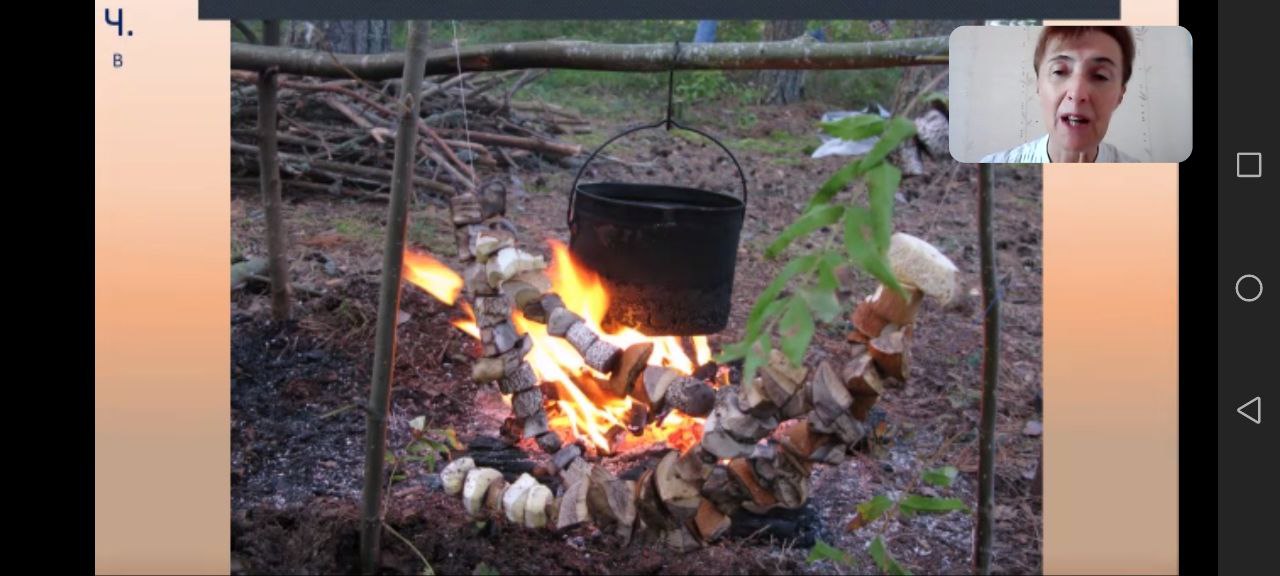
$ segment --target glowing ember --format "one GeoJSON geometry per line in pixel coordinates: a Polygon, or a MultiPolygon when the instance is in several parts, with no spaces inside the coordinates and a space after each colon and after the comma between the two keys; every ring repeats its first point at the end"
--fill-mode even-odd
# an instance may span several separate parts
{"type": "MultiPolygon", "coordinates": [[[[632,398],[616,399],[603,395],[599,384],[607,381],[609,376],[592,370],[567,340],[548,335],[546,326],[528,320],[518,311],[513,311],[512,322],[520,334],[528,334],[534,344],[526,358],[541,382],[556,383],[560,397],[548,411],[550,427],[562,436],[586,440],[602,451],[610,451],[609,432],[616,427],[625,428],[632,405],[632,398]]],[[[547,272],[553,287],[568,309],[582,317],[588,326],[608,342],[622,349],[636,343],[650,342],[655,346],[648,364],[667,367],[687,375],[710,360],[711,352],[705,336],[693,337],[694,359],[689,358],[677,337],[649,337],[629,327],[609,334],[600,325],[609,304],[608,295],[598,275],[575,264],[566,246],[558,241],[550,241],[554,260],[547,272]]],[[[625,434],[621,442],[615,441],[613,450],[664,442],[683,451],[701,439],[703,419],[672,412],[661,422],[650,422],[639,437],[625,434]]],[[[406,252],[406,261],[409,280],[446,303],[453,303],[462,285],[462,278],[428,256],[406,252]]],[[[479,338],[474,313],[464,301],[463,307],[469,319],[452,321],[453,325],[474,338],[479,338]]]]}

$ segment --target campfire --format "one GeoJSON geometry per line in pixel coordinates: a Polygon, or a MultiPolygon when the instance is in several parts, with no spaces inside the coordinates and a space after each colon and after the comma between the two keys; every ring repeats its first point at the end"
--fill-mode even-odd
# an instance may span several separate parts
{"type": "MultiPolygon", "coordinates": [[[[614,391],[610,383],[616,379],[589,364],[583,352],[590,352],[591,344],[575,346],[567,331],[560,337],[549,333],[548,317],[539,322],[526,317],[521,309],[513,307],[507,317],[518,338],[529,338],[529,350],[525,357],[542,390],[549,429],[564,439],[583,442],[604,455],[664,442],[682,452],[700,441],[704,417],[691,416],[669,405],[664,412],[648,414],[649,404],[619,393],[625,382],[614,391]]],[[[628,327],[611,333],[600,328],[610,298],[597,275],[576,263],[563,243],[550,239],[552,262],[549,268],[522,276],[531,286],[548,285],[567,311],[581,319],[582,338],[592,336],[612,347],[604,350],[637,351],[630,357],[624,353],[615,361],[619,364],[614,373],[632,371],[633,385],[642,370],[662,378],[679,379],[688,386],[696,369],[710,365],[711,351],[705,335],[690,338],[692,358],[679,337],[650,337],[628,327]],[[637,357],[648,350],[647,359],[637,357]]],[[[464,284],[462,277],[428,254],[410,251],[405,254],[406,279],[447,304],[454,304],[464,284]]],[[[468,318],[453,321],[456,327],[481,343],[481,333],[473,309],[464,302],[461,306],[468,318]]],[[[511,406],[514,394],[503,393],[504,400],[511,406]]],[[[727,375],[721,371],[719,382],[724,382],[727,375]]]]}
{"type": "Polygon", "coordinates": [[[466,510],[474,518],[501,517],[513,525],[564,530],[590,521],[629,542],[637,537],[687,551],[731,533],[804,508],[810,496],[810,475],[814,464],[839,464],[865,436],[869,411],[892,381],[905,382],[910,374],[910,347],[916,314],[925,295],[946,304],[959,293],[955,265],[931,245],[907,234],[894,234],[887,258],[904,292],[881,288],[855,306],[848,357],[808,367],[797,365],[775,349],[752,381],[730,382],[727,371],[712,364],[707,338],[652,337],[627,326],[606,332],[601,326],[611,298],[598,275],[576,262],[564,244],[551,240],[551,263],[516,246],[513,226],[503,218],[504,201],[486,201],[483,194],[461,193],[450,201],[463,273],[458,274],[427,254],[406,253],[406,278],[451,306],[464,294],[468,301],[456,304],[466,314],[453,325],[475,338],[479,350],[471,372],[475,382],[495,382],[512,410],[503,427],[504,435],[533,442],[551,458],[530,472],[506,472],[486,465],[475,450],[450,462],[440,473],[446,494],[461,496],[466,510]],[[657,444],[653,457],[633,469],[639,477],[616,476],[601,457],[657,444]]]}

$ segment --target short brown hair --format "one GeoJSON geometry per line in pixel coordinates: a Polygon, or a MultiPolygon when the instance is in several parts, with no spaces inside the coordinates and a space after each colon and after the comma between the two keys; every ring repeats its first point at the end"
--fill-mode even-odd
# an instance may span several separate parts
{"type": "Polygon", "coordinates": [[[1133,62],[1135,55],[1135,44],[1130,28],[1121,26],[1050,26],[1043,29],[1036,46],[1033,64],[1033,68],[1038,78],[1040,64],[1050,40],[1054,38],[1072,39],[1081,37],[1090,32],[1100,32],[1116,40],[1121,49],[1123,60],[1122,85],[1126,85],[1132,74],[1133,62]]]}

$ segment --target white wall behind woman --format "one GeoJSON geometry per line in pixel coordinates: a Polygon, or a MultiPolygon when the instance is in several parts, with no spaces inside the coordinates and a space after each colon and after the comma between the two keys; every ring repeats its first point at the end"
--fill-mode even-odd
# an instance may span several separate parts
{"type": "MultiPolygon", "coordinates": [[[[1032,63],[1035,47],[1042,27],[1021,26],[957,27],[950,39],[950,144],[953,157],[962,162],[977,162],[987,154],[1011,148],[1045,134],[1032,63]]],[[[1133,27],[1136,49],[1133,73],[1120,106],[1115,110],[1105,140],[1143,162],[1181,162],[1192,150],[1191,36],[1181,27],[1133,27]]]]}

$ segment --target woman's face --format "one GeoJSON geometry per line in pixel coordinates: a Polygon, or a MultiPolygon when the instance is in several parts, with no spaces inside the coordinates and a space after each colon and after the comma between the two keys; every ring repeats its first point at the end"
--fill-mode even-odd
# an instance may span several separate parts
{"type": "Polygon", "coordinates": [[[1123,84],[1123,55],[1118,41],[1101,32],[1091,31],[1076,38],[1056,37],[1049,41],[1039,68],[1037,87],[1046,126],[1050,134],[1050,146],[1073,156],[1084,153],[1090,159],[1106,134],[1112,113],[1120,103],[1125,90],[1123,84]]]}

